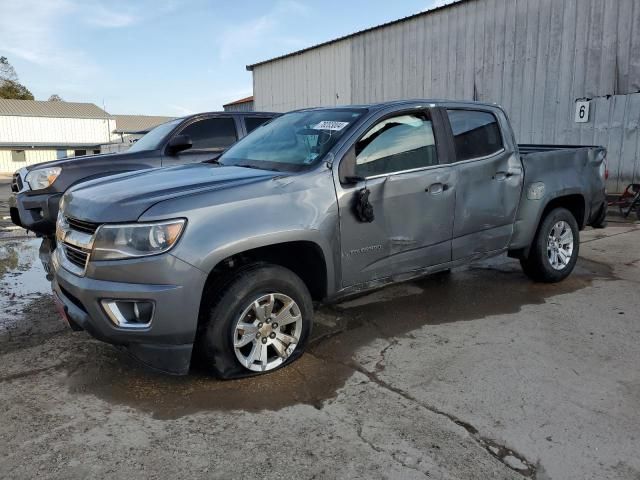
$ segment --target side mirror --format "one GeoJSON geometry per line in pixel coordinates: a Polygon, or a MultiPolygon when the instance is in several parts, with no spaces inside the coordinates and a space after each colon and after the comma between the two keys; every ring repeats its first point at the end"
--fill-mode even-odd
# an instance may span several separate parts
{"type": "Polygon", "coordinates": [[[342,158],[338,168],[339,180],[341,184],[355,184],[366,179],[356,174],[356,160],[355,147],[352,147],[342,158]]]}
{"type": "Polygon", "coordinates": [[[190,136],[183,134],[179,134],[170,139],[167,147],[169,153],[173,155],[177,153],[191,148],[193,144],[190,136]]]}

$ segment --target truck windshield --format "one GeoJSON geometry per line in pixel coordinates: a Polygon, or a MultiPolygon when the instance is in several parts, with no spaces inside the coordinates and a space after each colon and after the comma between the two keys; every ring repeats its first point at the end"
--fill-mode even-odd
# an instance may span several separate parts
{"type": "Polygon", "coordinates": [[[144,135],[131,146],[128,151],[133,152],[155,150],[161,147],[166,137],[183,119],[178,119],[176,120],[170,121],[157,126],[144,135]]]}
{"type": "Polygon", "coordinates": [[[321,160],[337,141],[366,110],[362,109],[344,109],[336,108],[293,112],[283,115],[260,127],[226,151],[219,160],[222,165],[251,167],[271,170],[298,171],[321,160]]]}

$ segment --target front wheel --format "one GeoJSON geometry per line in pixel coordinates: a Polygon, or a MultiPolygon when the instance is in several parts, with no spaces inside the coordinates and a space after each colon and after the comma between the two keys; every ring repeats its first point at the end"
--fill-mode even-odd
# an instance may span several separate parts
{"type": "Polygon", "coordinates": [[[575,218],[571,212],[563,208],[556,208],[548,213],[542,222],[532,244],[528,257],[520,260],[523,269],[526,275],[535,281],[549,283],[559,282],[568,276],[574,268],[577,261],[579,250],[579,228],[575,218]]]}
{"type": "Polygon", "coordinates": [[[198,347],[207,367],[222,378],[234,378],[272,371],[295,360],[302,354],[311,331],[313,311],[312,300],[307,288],[300,278],[288,269],[275,265],[257,264],[242,268],[217,295],[213,292],[204,292],[208,296],[203,303],[201,320],[202,326],[198,340],[198,347]]]}

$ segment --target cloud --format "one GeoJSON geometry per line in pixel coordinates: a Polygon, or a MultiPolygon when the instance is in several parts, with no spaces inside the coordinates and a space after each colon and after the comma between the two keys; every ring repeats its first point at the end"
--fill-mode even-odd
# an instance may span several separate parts
{"type": "Polygon", "coordinates": [[[89,24],[104,28],[118,28],[130,26],[135,23],[138,19],[132,12],[126,12],[110,9],[103,5],[98,3],[82,7],[90,12],[86,17],[86,22],[89,24]]]}
{"type": "Polygon", "coordinates": [[[220,60],[224,61],[239,55],[267,45],[275,45],[279,47],[295,48],[304,44],[303,39],[284,35],[280,28],[286,20],[294,17],[307,16],[310,10],[308,6],[295,0],[280,0],[272,10],[261,16],[223,28],[218,38],[220,60]]]}

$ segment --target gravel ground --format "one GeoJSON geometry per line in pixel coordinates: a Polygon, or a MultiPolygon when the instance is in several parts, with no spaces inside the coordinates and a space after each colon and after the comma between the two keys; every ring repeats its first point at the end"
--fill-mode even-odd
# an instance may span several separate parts
{"type": "Polygon", "coordinates": [[[261,377],[224,383],[197,371],[185,377],[169,377],[149,372],[112,347],[66,329],[54,309],[38,255],[39,240],[31,238],[0,239],[0,427],[0,478],[282,478],[603,479],[640,479],[640,294],[640,226],[618,223],[605,230],[584,232],[577,272],[560,285],[534,285],[523,276],[517,263],[504,257],[466,269],[392,287],[317,312],[315,336],[309,352],[289,368],[261,377]]]}

